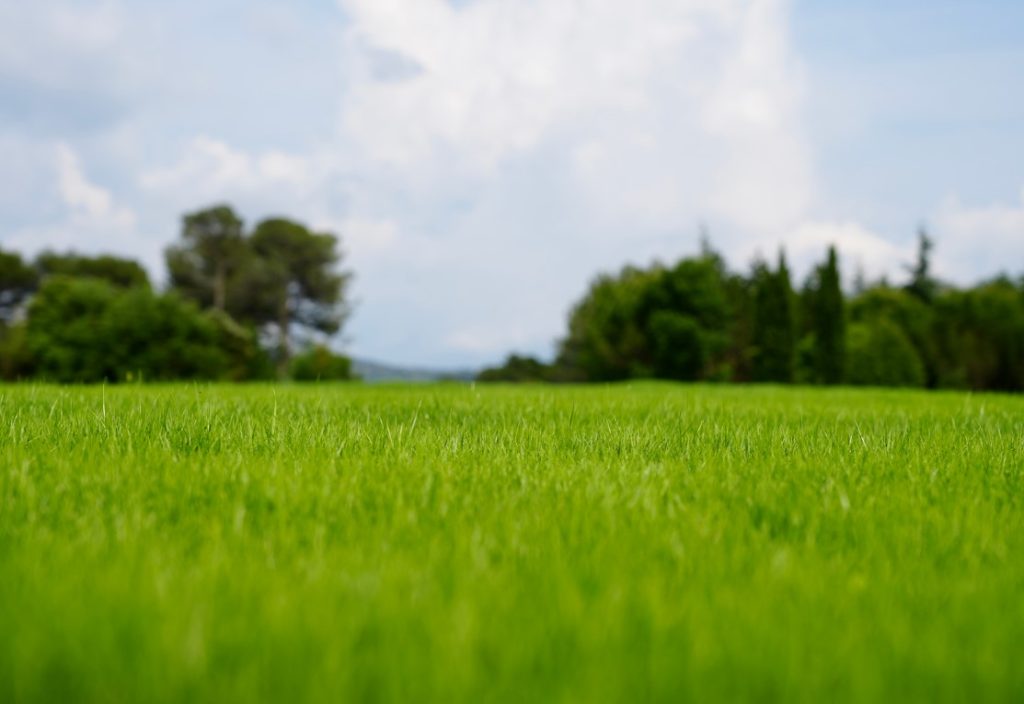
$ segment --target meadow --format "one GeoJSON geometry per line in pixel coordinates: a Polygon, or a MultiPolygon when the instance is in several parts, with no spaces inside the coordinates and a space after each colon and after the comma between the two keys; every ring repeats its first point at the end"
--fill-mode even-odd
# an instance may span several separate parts
{"type": "Polygon", "coordinates": [[[209,702],[242,701],[1022,701],[1024,692],[1024,397],[870,390],[692,386],[652,383],[598,387],[366,386],[12,386],[0,388],[0,702],[82,701],[209,702]]]}

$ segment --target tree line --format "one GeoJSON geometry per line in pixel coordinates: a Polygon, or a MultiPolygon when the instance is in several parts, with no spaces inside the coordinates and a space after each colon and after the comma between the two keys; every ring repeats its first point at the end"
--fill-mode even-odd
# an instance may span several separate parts
{"type": "Polygon", "coordinates": [[[136,261],[111,255],[91,256],[45,252],[30,261],[15,252],[0,251],[0,375],[5,380],[38,379],[62,382],[197,379],[234,381],[279,378],[302,380],[350,378],[351,362],[322,344],[325,337],[340,331],[349,312],[347,289],[351,274],[340,269],[343,258],[336,235],[316,232],[298,222],[283,218],[265,219],[249,230],[230,206],[218,205],[183,216],[180,240],[165,251],[168,280],[166,291],[155,291],[144,268],[136,261]]]}
{"type": "Polygon", "coordinates": [[[484,381],[598,382],[650,378],[697,381],[867,385],[1011,391],[1024,390],[1024,278],[996,277],[963,290],[934,278],[930,264],[933,241],[921,231],[916,263],[907,267],[907,281],[895,286],[884,279],[870,284],[857,280],[847,295],[841,282],[838,252],[833,246],[800,286],[794,287],[783,250],[773,264],[758,260],[746,274],[729,271],[722,257],[705,242],[699,256],[684,258],[670,266],[626,267],[617,274],[599,275],[569,314],[568,329],[551,364],[521,355],[511,355],[502,366],[486,369],[478,377],[484,381]]]}

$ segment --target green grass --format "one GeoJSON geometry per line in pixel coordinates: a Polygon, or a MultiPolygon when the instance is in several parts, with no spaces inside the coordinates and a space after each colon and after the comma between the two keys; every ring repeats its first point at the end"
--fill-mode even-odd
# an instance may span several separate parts
{"type": "Polygon", "coordinates": [[[871,391],[647,385],[599,388],[361,387],[0,387],[0,701],[640,701],[1021,701],[1024,697],[1024,398],[871,391]]]}

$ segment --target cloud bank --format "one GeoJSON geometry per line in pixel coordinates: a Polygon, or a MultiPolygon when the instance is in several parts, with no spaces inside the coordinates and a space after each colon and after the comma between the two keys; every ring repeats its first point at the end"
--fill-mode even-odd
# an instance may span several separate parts
{"type": "MultiPolygon", "coordinates": [[[[833,242],[844,256],[845,274],[896,275],[913,256],[912,230],[894,239],[847,212],[838,214],[821,185],[819,151],[806,117],[811,85],[791,35],[795,6],[786,0],[460,0],[339,0],[332,11],[315,13],[278,0],[230,3],[233,23],[218,22],[213,6],[183,1],[172,8],[107,0],[8,5],[0,13],[0,74],[0,87],[13,98],[0,113],[0,176],[6,185],[3,245],[34,251],[44,246],[128,252],[159,273],[162,248],[176,236],[180,213],[214,202],[231,201],[250,219],[276,214],[294,215],[341,234],[356,281],[357,312],[349,330],[355,353],[399,362],[453,366],[494,360],[512,349],[544,354],[564,329],[566,311],[597,272],[695,252],[702,225],[733,267],[743,268],[756,256],[772,258],[783,244],[797,272],[806,271],[833,242]]],[[[976,206],[953,196],[937,200],[927,220],[938,240],[938,272],[962,283],[1024,259],[1024,193],[1020,203],[976,206]]]]}

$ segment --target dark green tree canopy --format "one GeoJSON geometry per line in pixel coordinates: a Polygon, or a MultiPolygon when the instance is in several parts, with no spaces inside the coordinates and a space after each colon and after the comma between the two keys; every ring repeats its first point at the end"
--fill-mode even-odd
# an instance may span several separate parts
{"type": "Polygon", "coordinates": [[[833,245],[829,249],[826,262],[817,268],[811,302],[813,327],[814,362],[817,379],[821,384],[840,384],[844,375],[846,346],[845,331],[845,307],[841,287],[837,253],[833,245]]]}
{"type": "Polygon", "coordinates": [[[796,348],[796,335],[794,297],[784,253],[780,251],[778,267],[774,272],[762,264],[755,267],[754,329],[753,333],[754,355],[754,378],[759,381],[788,383],[793,380],[796,348]]]}
{"type": "Polygon", "coordinates": [[[86,256],[70,252],[63,254],[47,251],[37,256],[35,264],[42,277],[57,275],[78,278],[93,278],[103,280],[113,285],[125,288],[142,287],[150,287],[149,278],[144,268],[136,261],[111,255],[86,256]]]}
{"type": "Polygon", "coordinates": [[[183,216],[181,244],[168,248],[165,255],[171,286],[202,306],[225,310],[228,296],[229,279],[238,274],[246,255],[246,246],[242,221],[228,205],[218,205],[183,216]]]}
{"type": "Polygon", "coordinates": [[[350,276],[337,268],[341,258],[337,238],[332,234],[312,232],[302,224],[282,218],[272,218],[260,222],[250,237],[251,247],[259,262],[257,281],[265,294],[256,299],[263,310],[253,310],[256,322],[274,323],[278,328],[282,357],[287,358],[292,325],[328,334],[337,333],[348,314],[344,296],[350,276]]]}
{"type": "Polygon", "coordinates": [[[296,222],[280,218],[273,218],[261,222],[252,233],[251,240],[252,251],[266,264],[266,277],[272,286],[278,323],[295,324],[327,333],[337,333],[348,312],[343,304],[345,289],[350,276],[337,270],[341,257],[337,237],[328,233],[316,233],[296,222]]]}
{"type": "Polygon", "coordinates": [[[285,373],[293,336],[297,330],[333,334],[340,330],[349,312],[345,293],[351,275],[338,269],[343,257],[335,234],[313,232],[301,223],[283,218],[270,218],[259,223],[251,233],[246,233],[240,218],[227,206],[218,206],[185,216],[181,244],[167,250],[166,256],[172,288],[204,307],[222,310],[239,322],[259,328],[277,331],[279,370],[285,373]]]}
{"type": "Polygon", "coordinates": [[[634,377],[696,378],[703,374],[707,366],[723,361],[728,342],[726,328],[729,317],[721,260],[713,254],[706,253],[699,257],[684,259],[669,268],[656,264],[647,269],[626,266],[618,276],[598,276],[583,300],[574,308],[570,317],[568,337],[561,342],[560,359],[561,377],[574,378],[573,369],[586,380],[609,381],[634,377]],[[677,343],[686,349],[673,349],[677,343]]]}
{"type": "Polygon", "coordinates": [[[32,354],[36,374],[45,379],[63,382],[123,381],[128,378],[161,379],[220,378],[227,368],[228,359],[218,344],[216,324],[191,305],[172,295],[157,295],[147,288],[124,289],[97,278],[73,278],[59,275],[48,278],[30,304],[25,343],[32,354]]]}
{"type": "Polygon", "coordinates": [[[925,380],[925,370],[917,351],[902,329],[889,318],[882,317],[868,322],[859,322],[851,325],[849,337],[849,352],[847,358],[846,379],[848,383],[856,385],[921,387],[925,380]]]}
{"type": "Polygon", "coordinates": [[[651,317],[649,327],[653,355],[653,365],[655,374],[658,378],[691,381],[699,379],[703,375],[706,364],[705,340],[700,324],[691,316],[671,310],[664,309],[656,311],[651,317]]]}

